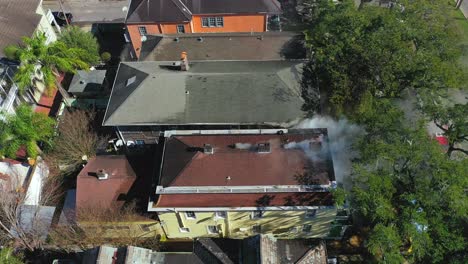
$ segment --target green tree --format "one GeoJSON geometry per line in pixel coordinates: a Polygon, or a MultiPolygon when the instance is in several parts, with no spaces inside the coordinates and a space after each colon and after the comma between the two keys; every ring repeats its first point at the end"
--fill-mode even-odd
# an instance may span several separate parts
{"type": "Polygon", "coordinates": [[[410,88],[431,90],[449,87],[456,87],[459,83],[460,69],[456,66],[460,49],[453,45],[457,37],[448,30],[452,21],[445,17],[443,12],[452,7],[443,1],[399,1],[403,4],[391,9],[367,6],[356,10],[353,0],[345,0],[334,5],[329,1],[310,1],[314,3],[316,11],[306,32],[306,45],[310,54],[310,60],[304,69],[303,94],[305,102],[304,109],[313,112],[318,110],[317,97],[318,93],[313,91],[319,89],[328,107],[324,110],[337,115],[344,114],[351,115],[357,111],[369,96],[376,98],[391,98],[398,97],[404,89],[410,88]]]}
{"type": "Polygon", "coordinates": [[[89,64],[81,59],[87,56],[87,51],[80,48],[69,48],[65,43],[58,41],[47,45],[45,35],[40,33],[35,35],[31,38],[27,37],[23,37],[23,45],[19,46],[7,46],[8,54],[15,55],[12,59],[16,59],[20,61],[21,65],[15,74],[14,79],[19,88],[20,92],[23,92],[37,81],[43,81],[49,91],[56,87],[56,82],[59,72],[74,72],[78,69],[89,69],[89,64]]]}
{"type": "Polygon", "coordinates": [[[0,250],[0,263],[9,264],[23,264],[24,262],[18,257],[14,255],[13,250],[13,249],[6,247],[5,247],[0,250]]]}
{"type": "Polygon", "coordinates": [[[100,60],[99,51],[99,45],[97,40],[95,36],[91,32],[87,32],[83,30],[77,26],[67,26],[63,31],[61,35],[59,40],[66,44],[67,48],[77,48],[82,49],[87,52],[80,55],[83,55],[79,58],[88,64],[93,65],[98,64],[100,60]]]}
{"type": "Polygon", "coordinates": [[[3,155],[12,158],[16,158],[16,152],[23,146],[26,148],[28,156],[34,158],[38,155],[38,149],[37,142],[43,142],[48,144],[54,133],[54,129],[55,121],[52,119],[41,113],[35,113],[30,106],[25,105],[21,105],[15,110],[17,114],[6,115],[6,119],[0,121],[0,142],[0,156],[3,155]]]}
{"type": "Polygon", "coordinates": [[[466,223],[466,213],[468,209],[468,201],[466,195],[468,180],[465,176],[468,166],[468,160],[452,160],[444,154],[439,145],[430,139],[425,129],[422,125],[415,129],[400,127],[399,133],[389,132],[385,135],[385,128],[378,133],[385,136],[377,137],[367,137],[359,143],[364,154],[355,164],[353,171],[355,182],[351,195],[352,205],[357,215],[367,227],[372,228],[367,249],[382,263],[401,263],[400,258],[404,258],[411,263],[447,263],[454,260],[457,256],[463,256],[464,249],[468,246],[467,238],[463,236],[466,223]],[[401,257],[396,257],[397,252],[401,257]]]}
{"type": "Polygon", "coordinates": [[[394,225],[386,226],[382,224],[377,224],[370,235],[367,245],[370,252],[378,258],[379,262],[384,263],[392,263],[396,264],[403,263],[404,259],[400,253],[399,249],[401,245],[401,240],[398,234],[397,230],[394,225]]]}
{"type": "Polygon", "coordinates": [[[468,156],[468,150],[458,146],[464,142],[468,142],[468,104],[456,104],[452,106],[444,106],[440,104],[433,104],[429,106],[423,108],[423,110],[432,122],[433,121],[436,126],[443,131],[443,135],[447,137],[448,141],[448,148],[447,153],[449,158],[454,151],[461,152],[468,156]]]}

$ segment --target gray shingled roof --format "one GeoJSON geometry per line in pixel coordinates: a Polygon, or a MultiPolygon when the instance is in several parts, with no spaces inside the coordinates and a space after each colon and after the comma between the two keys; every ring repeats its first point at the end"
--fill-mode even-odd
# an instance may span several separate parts
{"type": "Polygon", "coordinates": [[[0,0],[0,58],[5,56],[3,51],[6,46],[14,44],[20,44],[22,36],[26,36],[30,37],[36,29],[41,18],[41,16],[35,13],[39,5],[40,0],[0,0]]]}
{"type": "Polygon", "coordinates": [[[148,36],[148,40],[144,42],[139,60],[142,61],[167,61],[180,59],[180,55],[183,51],[188,52],[191,60],[272,60],[295,59],[306,59],[306,53],[304,45],[304,35],[292,32],[266,32],[253,34],[247,33],[224,34],[220,33],[214,34],[210,33],[202,34],[169,35],[159,36],[148,36]]]}
{"type": "Polygon", "coordinates": [[[191,20],[192,15],[203,14],[233,14],[246,13],[250,14],[261,13],[271,13],[276,14],[281,12],[279,3],[275,0],[238,0],[234,1],[230,0],[132,0],[127,17],[126,23],[155,22],[182,22],[191,20]]]}
{"type": "Polygon", "coordinates": [[[103,125],[108,126],[129,125],[184,124],[279,124],[294,121],[304,115],[301,109],[303,103],[300,93],[300,84],[302,63],[291,61],[195,61],[190,63],[190,71],[181,71],[172,66],[172,62],[128,62],[120,64],[104,120],[103,125]]]}
{"type": "Polygon", "coordinates": [[[68,91],[72,93],[97,93],[101,92],[102,85],[106,75],[106,70],[96,70],[90,71],[78,70],[73,77],[69,87],[68,91]]]}

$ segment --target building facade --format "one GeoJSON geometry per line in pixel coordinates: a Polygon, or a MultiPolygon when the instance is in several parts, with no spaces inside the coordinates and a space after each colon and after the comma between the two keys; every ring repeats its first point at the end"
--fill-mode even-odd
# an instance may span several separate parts
{"type": "Polygon", "coordinates": [[[313,130],[281,130],[276,133],[254,134],[226,134],[222,131],[205,131],[203,135],[171,135],[165,140],[164,151],[158,184],[155,191],[156,198],[149,203],[148,211],[157,213],[163,229],[168,238],[222,237],[243,238],[257,234],[271,234],[276,237],[285,238],[318,238],[327,236],[337,212],[330,190],[335,184],[333,164],[327,148],[327,129],[315,129],[313,130]]]}
{"type": "Polygon", "coordinates": [[[137,0],[133,0],[130,6],[126,21],[128,35],[132,43],[135,57],[140,57],[142,42],[146,41],[146,35],[165,34],[206,33],[260,32],[264,32],[277,27],[270,26],[278,20],[278,14],[281,12],[280,5],[276,0],[240,0],[236,1],[222,0],[137,0]]]}

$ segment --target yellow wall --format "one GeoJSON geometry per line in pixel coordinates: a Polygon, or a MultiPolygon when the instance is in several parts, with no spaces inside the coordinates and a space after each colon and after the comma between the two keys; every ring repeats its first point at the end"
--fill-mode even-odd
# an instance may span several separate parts
{"type": "Polygon", "coordinates": [[[179,212],[179,220],[177,214],[172,212],[168,213],[158,213],[162,227],[169,238],[219,237],[242,238],[254,235],[252,231],[252,226],[257,225],[261,225],[262,233],[270,233],[278,237],[290,238],[299,237],[303,238],[324,237],[327,235],[330,228],[330,224],[334,219],[336,215],[336,209],[319,209],[314,218],[309,219],[305,218],[305,211],[265,211],[263,217],[258,219],[251,219],[251,212],[238,212],[233,211],[229,212],[226,219],[219,219],[215,220],[214,212],[196,212],[196,219],[187,219],[184,212],[179,212]],[[221,234],[209,234],[207,230],[207,225],[217,225],[222,232],[221,234]],[[307,233],[302,232],[302,227],[306,224],[312,225],[311,232],[307,233]],[[180,224],[190,229],[190,233],[184,233],[179,230],[180,224]],[[298,233],[291,232],[292,227],[297,227],[298,233]]]}

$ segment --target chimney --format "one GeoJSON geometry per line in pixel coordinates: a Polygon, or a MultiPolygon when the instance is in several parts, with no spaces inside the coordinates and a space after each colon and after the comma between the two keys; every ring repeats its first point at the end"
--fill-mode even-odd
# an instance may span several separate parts
{"type": "Polygon", "coordinates": [[[96,175],[97,173],[98,180],[104,180],[108,179],[108,175],[109,176],[107,172],[103,169],[99,169],[98,171],[97,169],[96,175]]]}
{"type": "Polygon", "coordinates": [[[182,52],[181,55],[181,71],[188,71],[189,69],[189,65],[187,56],[187,52],[182,52]]]}

